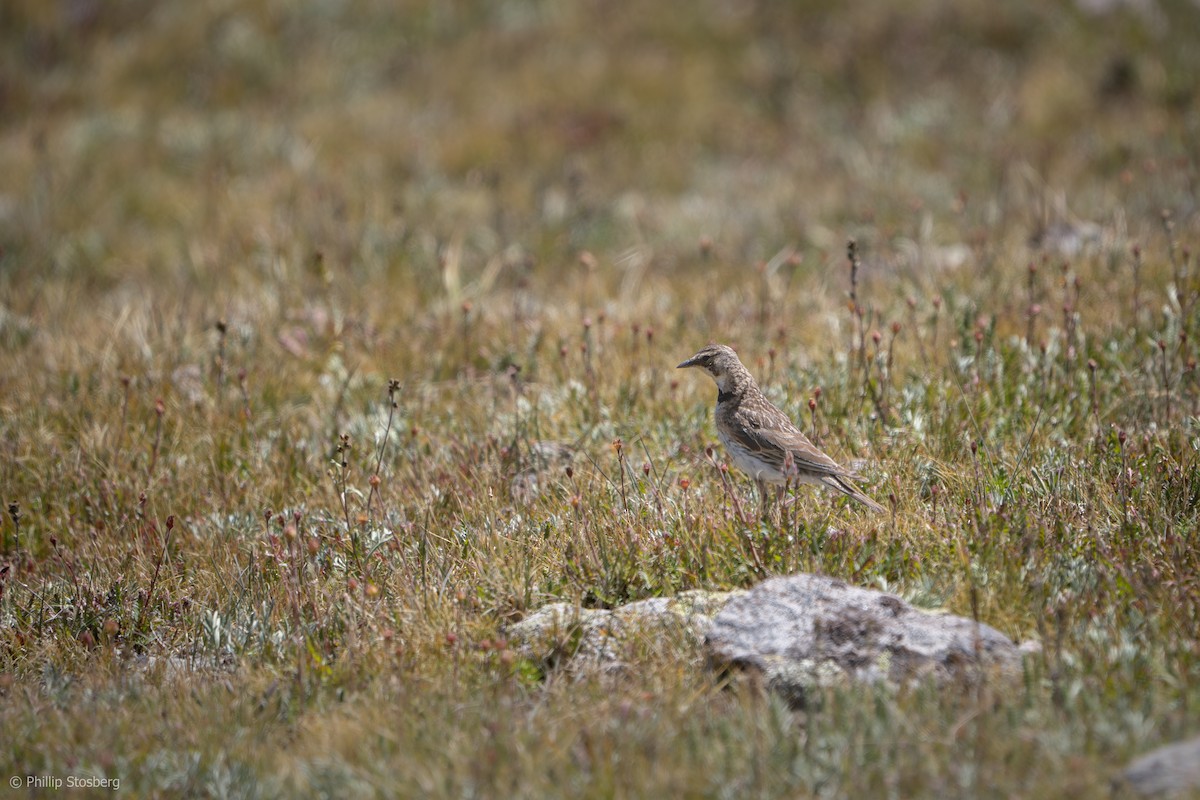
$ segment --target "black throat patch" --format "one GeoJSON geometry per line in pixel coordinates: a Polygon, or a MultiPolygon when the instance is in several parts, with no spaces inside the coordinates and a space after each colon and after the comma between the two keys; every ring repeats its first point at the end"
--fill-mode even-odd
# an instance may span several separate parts
{"type": "Polygon", "coordinates": [[[723,403],[732,400],[734,397],[734,393],[731,391],[719,391],[718,396],[718,403],[723,403]]]}

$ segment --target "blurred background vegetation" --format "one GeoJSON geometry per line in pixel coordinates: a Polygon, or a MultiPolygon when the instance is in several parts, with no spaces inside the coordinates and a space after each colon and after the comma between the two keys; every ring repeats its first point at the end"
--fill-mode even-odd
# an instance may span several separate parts
{"type": "Polygon", "coordinates": [[[528,2],[175,2],[14,0],[1,9],[0,170],[4,176],[0,224],[9,292],[18,275],[80,282],[102,293],[124,283],[205,289],[233,274],[261,279],[281,252],[305,259],[320,251],[341,282],[388,278],[431,298],[439,286],[437,259],[448,241],[461,241],[464,281],[498,253],[530,261],[543,276],[570,275],[579,249],[591,250],[613,263],[634,244],[650,248],[657,269],[694,272],[699,238],[709,236],[723,260],[752,266],[789,243],[815,255],[840,254],[848,231],[889,243],[900,237],[956,243],[994,251],[996,230],[1031,236],[1066,210],[1110,222],[1117,214],[1137,225],[1195,196],[1198,51],[1192,37],[1200,12],[1192,2],[856,2],[550,3],[528,2]]]}

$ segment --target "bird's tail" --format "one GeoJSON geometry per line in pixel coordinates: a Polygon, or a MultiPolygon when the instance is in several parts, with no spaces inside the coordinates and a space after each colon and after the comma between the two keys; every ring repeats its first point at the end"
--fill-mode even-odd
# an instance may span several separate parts
{"type": "Polygon", "coordinates": [[[876,513],[886,513],[885,507],[876,502],[864,493],[847,477],[835,475],[825,477],[824,483],[828,486],[837,490],[866,506],[876,513]]]}

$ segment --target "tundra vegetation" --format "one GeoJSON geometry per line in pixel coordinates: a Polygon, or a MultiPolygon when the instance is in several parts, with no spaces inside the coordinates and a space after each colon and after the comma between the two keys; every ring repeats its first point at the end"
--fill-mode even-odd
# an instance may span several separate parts
{"type": "Polygon", "coordinates": [[[0,9],[0,624],[0,774],[113,776],[135,795],[403,797],[1095,797],[1136,754],[1199,730],[1200,268],[1200,8],[1194,2],[722,2],[256,0],[191,3],[7,0],[0,9]],[[986,622],[1015,640],[1042,642],[1014,685],[832,688],[794,709],[744,675],[713,671],[687,642],[649,636],[637,660],[617,675],[573,671],[526,654],[508,639],[509,626],[550,601],[597,609],[688,590],[731,590],[796,571],[822,573],[986,622]],[[770,396],[828,453],[855,466],[888,514],[872,515],[809,487],[766,514],[714,441],[712,382],[673,367],[710,340],[732,343],[770,396]]]}

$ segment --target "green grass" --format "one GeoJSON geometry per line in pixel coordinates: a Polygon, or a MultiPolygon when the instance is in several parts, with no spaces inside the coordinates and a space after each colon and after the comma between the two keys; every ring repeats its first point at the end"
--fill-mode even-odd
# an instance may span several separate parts
{"type": "Polygon", "coordinates": [[[1093,15],[1072,5],[911,2],[722,4],[378,3],[54,4],[17,0],[0,11],[0,497],[10,507],[0,533],[0,775],[109,775],[132,795],[1026,797],[1096,796],[1132,755],[1197,731],[1200,461],[1200,246],[1197,8],[1182,1],[1093,15]],[[798,570],[823,572],[967,615],[1044,646],[1022,684],[967,694],[930,688],[831,690],[800,714],[740,678],[712,674],[683,642],[648,642],[644,659],[620,677],[545,672],[506,641],[506,626],[550,601],[605,607],[694,588],[726,590],[798,570]],[[720,470],[708,380],[673,367],[711,339],[734,344],[772,397],[839,460],[863,460],[864,488],[893,511],[877,518],[808,490],[782,515],[760,523],[750,483],[720,470]],[[544,457],[547,441],[575,445],[571,462],[544,457]],[[1061,245],[1063,225],[1087,239],[1078,250],[1061,245]]]}

